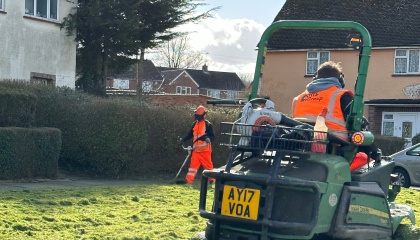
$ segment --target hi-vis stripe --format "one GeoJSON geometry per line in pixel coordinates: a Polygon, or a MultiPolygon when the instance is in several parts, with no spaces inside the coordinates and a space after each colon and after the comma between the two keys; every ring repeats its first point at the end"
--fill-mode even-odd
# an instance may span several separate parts
{"type": "MultiPolygon", "coordinates": [[[[344,120],[336,118],[333,117],[333,112],[334,112],[337,95],[341,92],[341,89],[339,89],[333,93],[330,98],[327,108],[328,108],[328,112],[326,116],[326,121],[337,124],[344,127],[346,126],[346,122],[344,120]]],[[[317,116],[318,115],[308,114],[306,115],[300,116],[298,117],[305,118],[315,120],[316,120],[317,116]]],[[[296,104],[293,104],[294,110],[293,108],[293,112],[295,112],[296,104]]],[[[297,101],[295,100],[294,100],[295,102],[297,101]]]]}
{"type": "Polygon", "coordinates": [[[385,212],[374,209],[369,207],[357,205],[350,205],[349,208],[349,212],[365,214],[373,215],[385,218],[389,218],[389,214],[385,212]]]}

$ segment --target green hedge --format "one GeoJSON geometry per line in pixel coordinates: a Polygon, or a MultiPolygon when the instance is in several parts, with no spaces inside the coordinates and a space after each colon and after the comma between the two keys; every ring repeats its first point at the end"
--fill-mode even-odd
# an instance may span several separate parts
{"type": "Polygon", "coordinates": [[[420,133],[416,134],[412,139],[412,145],[414,145],[418,143],[420,143],[420,133]]]}
{"type": "MultiPolygon", "coordinates": [[[[62,137],[62,146],[59,161],[60,168],[70,170],[87,172],[93,175],[120,178],[154,177],[163,173],[174,177],[187,154],[176,141],[177,136],[185,136],[193,121],[193,111],[196,106],[180,106],[176,107],[154,106],[140,100],[120,98],[110,99],[101,99],[67,88],[50,88],[45,86],[16,83],[0,83],[0,87],[6,87],[14,89],[24,89],[37,97],[34,126],[60,128],[62,137]]],[[[209,108],[208,119],[213,123],[216,139],[213,145],[213,160],[215,167],[224,165],[229,155],[229,148],[220,145],[221,137],[221,122],[232,121],[237,117],[240,109],[224,108],[209,108]]],[[[375,142],[382,150],[384,155],[388,155],[403,149],[405,142],[400,138],[375,136],[375,142]]]]}
{"type": "Polygon", "coordinates": [[[52,128],[24,128],[10,127],[8,128],[0,128],[0,179],[10,179],[31,178],[40,177],[53,178],[57,176],[58,170],[58,161],[61,145],[61,134],[60,130],[52,128]]]}
{"type": "Polygon", "coordinates": [[[382,151],[382,155],[385,156],[390,155],[399,151],[403,150],[405,146],[405,140],[406,139],[397,137],[381,136],[375,136],[375,143],[382,151]]]}
{"type": "MultiPolygon", "coordinates": [[[[155,106],[137,100],[121,98],[111,99],[102,99],[90,96],[65,88],[52,89],[41,86],[29,86],[39,99],[35,119],[36,126],[61,128],[63,144],[59,162],[61,168],[73,171],[83,171],[93,175],[117,178],[134,178],[166,173],[173,176],[177,172],[187,154],[176,141],[176,137],[185,135],[193,121],[193,106],[163,107],[155,106]]],[[[229,116],[226,111],[210,111],[207,118],[213,123],[216,134],[219,133],[219,122],[228,120],[237,115],[237,111],[229,116]]],[[[217,135],[212,158],[216,167],[225,164],[228,153],[228,148],[219,146],[217,135]]]]}
{"type": "Polygon", "coordinates": [[[11,126],[20,127],[29,127],[33,125],[37,99],[36,95],[22,88],[11,88],[3,86],[0,86],[0,127],[7,127],[11,126]]]}

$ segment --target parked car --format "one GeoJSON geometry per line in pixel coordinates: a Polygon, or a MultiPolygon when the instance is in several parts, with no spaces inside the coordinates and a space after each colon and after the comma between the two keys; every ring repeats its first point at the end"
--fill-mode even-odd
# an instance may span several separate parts
{"type": "Polygon", "coordinates": [[[420,185],[420,143],[418,143],[401,151],[393,154],[388,157],[393,158],[395,162],[395,166],[393,170],[393,173],[398,175],[400,179],[402,186],[407,188],[413,185],[420,185]]]}

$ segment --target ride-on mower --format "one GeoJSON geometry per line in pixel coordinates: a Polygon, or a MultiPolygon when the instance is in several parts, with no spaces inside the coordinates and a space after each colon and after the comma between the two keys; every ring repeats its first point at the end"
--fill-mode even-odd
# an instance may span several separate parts
{"type": "Polygon", "coordinates": [[[350,171],[350,166],[359,147],[372,145],[374,138],[371,132],[361,130],[363,114],[363,97],[371,47],[371,38],[368,30],[359,23],[344,21],[298,21],[290,20],[274,22],[266,29],[260,40],[253,84],[248,103],[258,103],[266,100],[257,97],[267,43],[271,35],[281,29],[338,30],[347,30],[358,33],[358,37],[352,40],[353,48],[359,52],[359,63],[355,89],[355,96],[346,122],[347,130],[344,138],[332,132],[316,132],[312,123],[303,119],[294,119],[282,114],[280,124],[271,124],[270,121],[246,122],[241,118],[234,122],[222,124],[225,128],[221,133],[224,138],[221,143],[232,149],[224,168],[204,171],[201,183],[199,209],[200,215],[208,220],[204,235],[209,240],[262,240],[287,239],[391,239],[402,220],[407,217],[415,225],[414,213],[409,206],[392,203],[400,190],[398,178],[391,174],[395,162],[383,158],[367,161],[354,171],[350,171]],[[215,178],[214,200],[211,209],[206,209],[208,194],[208,178],[215,178]]]}

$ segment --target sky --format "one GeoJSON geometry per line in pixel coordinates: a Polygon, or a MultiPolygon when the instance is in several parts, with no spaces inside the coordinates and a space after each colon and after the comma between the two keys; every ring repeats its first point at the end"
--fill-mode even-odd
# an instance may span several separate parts
{"type": "Polygon", "coordinates": [[[205,11],[220,6],[219,10],[212,13],[212,18],[205,19],[195,24],[180,27],[180,31],[189,31],[190,44],[193,49],[197,51],[205,51],[207,60],[206,64],[209,71],[236,72],[239,76],[247,74],[253,75],[255,68],[256,55],[257,55],[256,47],[263,32],[272,22],[282,7],[286,0],[206,0],[207,5],[199,8],[198,11],[205,11]]]}

